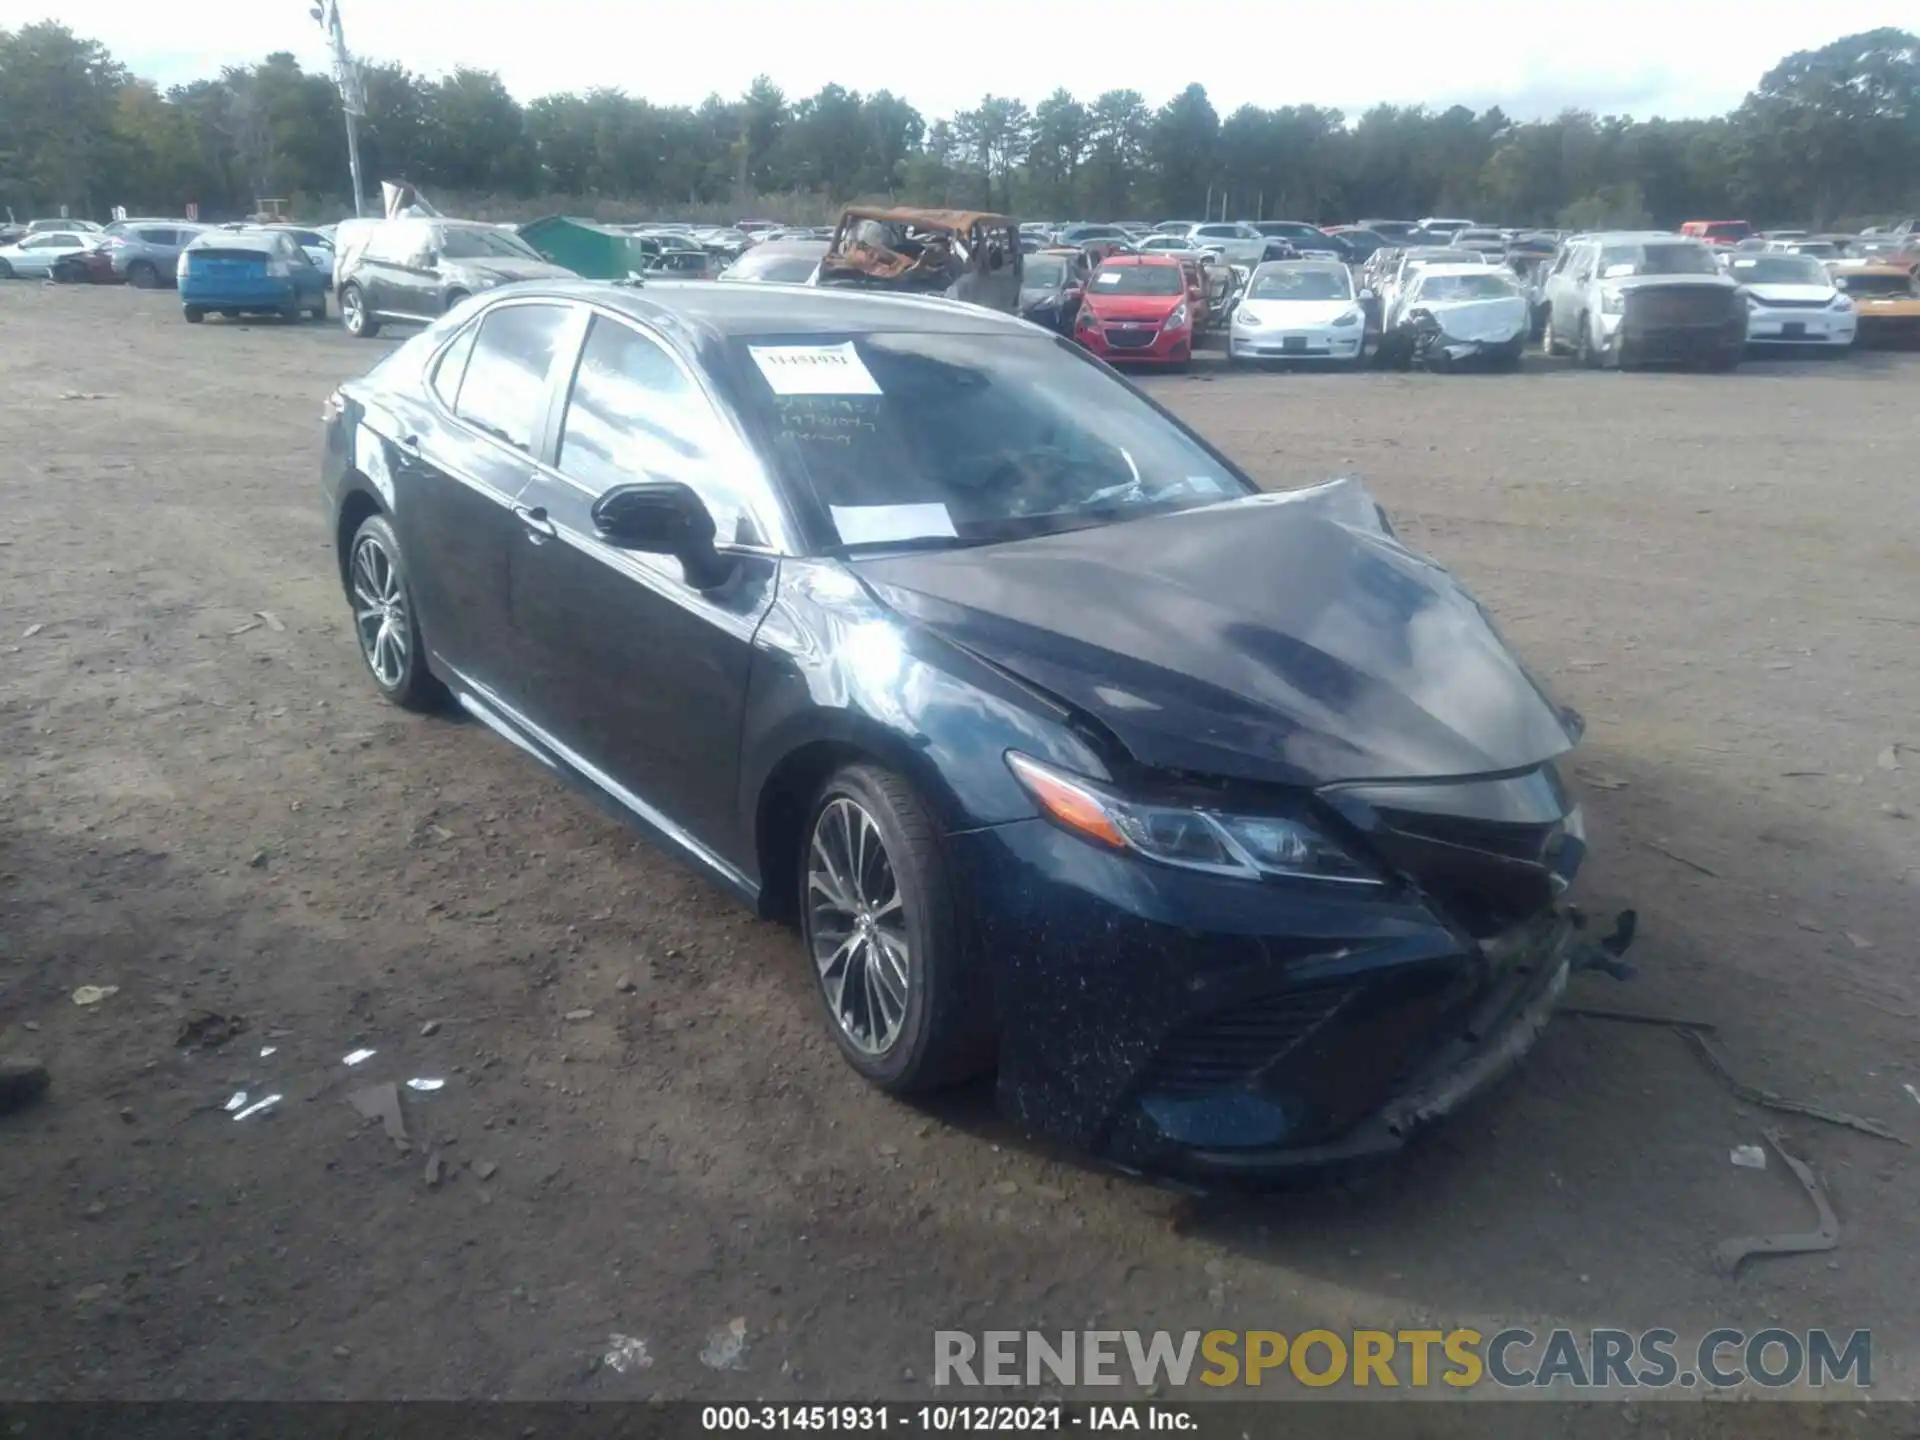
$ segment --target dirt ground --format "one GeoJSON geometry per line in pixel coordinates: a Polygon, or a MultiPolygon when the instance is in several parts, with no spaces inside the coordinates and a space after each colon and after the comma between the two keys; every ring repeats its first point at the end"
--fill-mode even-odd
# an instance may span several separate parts
{"type": "MultiPolygon", "coordinates": [[[[406,716],[378,702],[356,659],[318,501],[319,404],[386,350],[327,327],[183,323],[169,294],[0,286],[0,1048],[49,1062],[50,1096],[0,1124],[0,1397],[928,1397],[934,1329],[1456,1326],[1872,1327],[1876,1394],[1920,1397],[1915,1150],[1741,1101],[1669,1031],[1562,1016],[1519,1077],[1364,1186],[1268,1196],[1182,1197],[1029,1144],[972,1092],[914,1109],[864,1088],[833,1049],[792,934],[754,920],[475,725],[406,716]],[[1711,1246],[1729,1235],[1810,1228],[1809,1201],[1776,1157],[1764,1172],[1728,1163],[1769,1124],[1820,1171],[1842,1222],[1839,1249],[1717,1273],[1711,1246]],[[402,1081],[406,1153],[346,1100],[379,1081],[402,1081]],[[718,1373],[700,1352],[735,1316],[745,1321],[744,1369],[718,1373]],[[183,1027],[208,1010],[245,1022],[224,1044],[180,1045],[183,1027]],[[600,1362],[614,1333],[644,1340],[653,1364],[622,1373],[600,1362]],[[278,1105],[237,1122],[222,1107],[238,1090],[278,1105]]],[[[1149,383],[1266,482],[1362,475],[1408,535],[1473,585],[1514,643],[1590,724],[1574,773],[1588,796],[1592,908],[1638,908],[1637,979],[1576,978],[1572,1002],[1707,1018],[1743,1079],[1920,1135],[1913,936],[1920,931],[1920,487],[1915,480],[1920,355],[1754,362],[1734,376],[1588,374],[1533,359],[1517,377],[1196,373],[1149,383]]]]}

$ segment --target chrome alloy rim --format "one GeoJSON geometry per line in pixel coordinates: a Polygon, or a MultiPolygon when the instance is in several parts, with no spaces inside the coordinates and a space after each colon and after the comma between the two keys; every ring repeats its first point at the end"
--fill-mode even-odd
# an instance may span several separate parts
{"type": "Polygon", "coordinates": [[[844,1037],[862,1053],[880,1056],[899,1038],[906,1016],[911,980],[904,907],[896,875],[874,818],[854,800],[835,798],[817,819],[809,852],[807,888],[811,948],[827,1002],[844,1037]]]}
{"type": "Polygon", "coordinates": [[[373,536],[366,536],[355,548],[351,570],[351,581],[357,633],[364,658],[379,683],[387,689],[396,689],[403,679],[409,656],[409,626],[405,596],[389,553],[373,536]]]}
{"type": "Polygon", "coordinates": [[[340,298],[344,319],[348,328],[357,331],[361,326],[363,317],[361,299],[358,289],[350,287],[342,293],[340,298]]]}

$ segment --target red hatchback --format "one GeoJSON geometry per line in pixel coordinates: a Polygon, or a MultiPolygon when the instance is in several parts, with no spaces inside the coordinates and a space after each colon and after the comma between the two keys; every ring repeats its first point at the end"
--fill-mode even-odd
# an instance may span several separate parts
{"type": "Polygon", "coordinates": [[[1106,259],[1086,286],[1073,337],[1093,353],[1115,363],[1150,363],[1184,366],[1192,359],[1193,315],[1181,263],[1177,258],[1130,254],[1106,259]]]}

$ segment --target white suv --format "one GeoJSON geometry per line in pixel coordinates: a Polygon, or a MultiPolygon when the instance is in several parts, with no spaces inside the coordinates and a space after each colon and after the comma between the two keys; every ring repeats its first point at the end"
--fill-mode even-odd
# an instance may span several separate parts
{"type": "Polygon", "coordinates": [[[1662,232],[1610,232],[1577,236],[1566,242],[1545,281],[1546,347],[1550,354],[1571,352],[1592,368],[1609,363],[1625,369],[1650,361],[1687,361],[1710,369],[1729,370],[1739,363],[1746,341],[1747,307],[1740,288],[1723,270],[1709,247],[1697,241],[1662,232]]]}

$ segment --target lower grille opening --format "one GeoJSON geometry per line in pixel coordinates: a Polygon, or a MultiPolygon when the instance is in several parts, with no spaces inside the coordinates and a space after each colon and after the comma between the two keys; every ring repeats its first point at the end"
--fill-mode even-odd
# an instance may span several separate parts
{"type": "Polygon", "coordinates": [[[1228,1011],[1207,1015],[1175,1031],[1166,1039],[1142,1081],[1143,1091],[1186,1098],[1244,1086],[1253,1075],[1295,1049],[1359,995],[1364,986],[1353,981],[1288,990],[1257,998],[1228,1011]]]}

